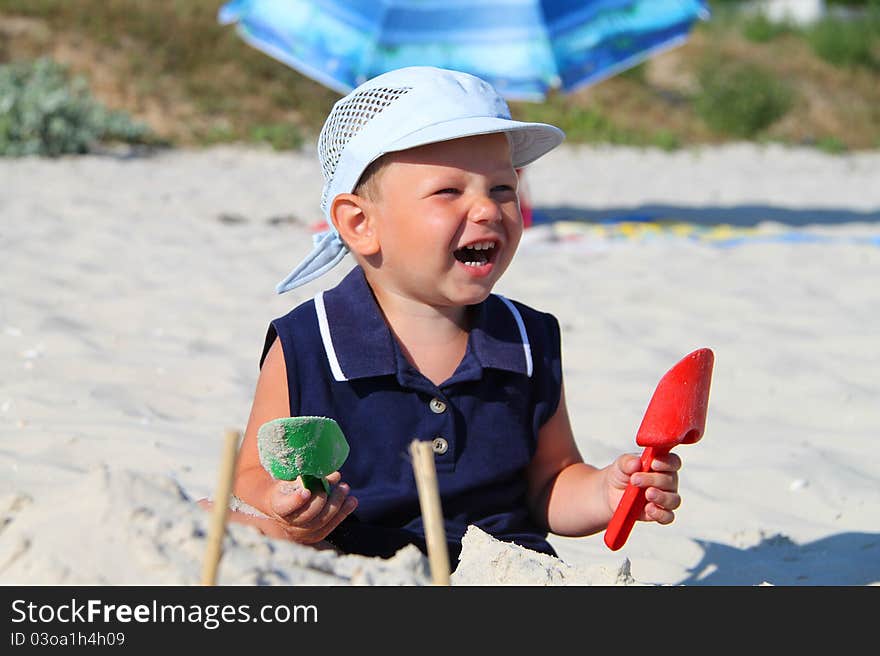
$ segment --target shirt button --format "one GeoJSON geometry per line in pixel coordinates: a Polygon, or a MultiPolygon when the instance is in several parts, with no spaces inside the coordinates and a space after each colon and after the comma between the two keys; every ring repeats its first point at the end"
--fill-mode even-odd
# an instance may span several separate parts
{"type": "Polygon", "coordinates": [[[436,455],[441,455],[445,454],[448,450],[448,441],[441,437],[435,437],[432,442],[432,449],[436,455]]]}
{"type": "Polygon", "coordinates": [[[443,413],[446,409],[446,404],[440,399],[435,397],[430,401],[429,406],[434,413],[439,414],[443,413]]]}

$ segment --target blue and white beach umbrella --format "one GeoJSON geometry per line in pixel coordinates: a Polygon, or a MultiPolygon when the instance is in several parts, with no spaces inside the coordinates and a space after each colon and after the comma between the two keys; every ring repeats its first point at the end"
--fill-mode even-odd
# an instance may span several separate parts
{"type": "Polygon", "coordinates": [[[236,24],[239,33],[249,44],[343,95],[364,81],[389,70],[412,65],[430,65],[472,73],[490,82],[506,99],[541,101],[551,88],[567,92],[603,80],[685,40],[695,20],[710,17],[705,0],[462,0],[232,0],[221,7],[218,18],[222,24],[236,24]]]}

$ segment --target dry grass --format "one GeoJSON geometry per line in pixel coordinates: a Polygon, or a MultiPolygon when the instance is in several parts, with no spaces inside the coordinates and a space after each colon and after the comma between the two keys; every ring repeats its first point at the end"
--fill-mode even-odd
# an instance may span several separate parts
{"type": "Polygon", "coordinates": [[[243,43],[230,28],[217,25],[216,12],[222,3],[212,0],[78,0],[75,4],[66,0],[0,0],[0,62],[48,55],[69,68],[72,73],[87,76],[94,96],[109,107],[126,110],[149,125],[159,135],[182,145],[251,138],[254,128],[282,123],[304,132],[320,122],[337,95],[243,43]]]}
{"type": "MultiPolygon", "coordinates": [[[[148,124],[158,136],[183,145],[252,139],[269,133],[283,145],[295,144],[297,135],[313,139],[337,95],[244,43],[230,26],[220,26],[215,19],[221,0],[0,0],[0,62],[47,55],[88,79],[94,96],[110,108],[126,110],[135,118],[148,124]]],[[[852,149],[880,148],[880,72],[865,68],[839,68],[818,59],[804,39],[790,33],[761,44],[747,41],[733,25],[698,26],[685,45],[652,58],[636,75],[620,75],[569,95],[554,94],[545,104],[511,103],[515,115],[554,121],[568,131],[572,141],[604,141],[668,146],[719,142],[728,138],[712,132],[695,112],[692,98],[697,89],[697,69],[710,56],[753,63],[788,81],[797,95],[791,111],[761,134],[760,138],[803,144],[835,144],[852,149]]]]}

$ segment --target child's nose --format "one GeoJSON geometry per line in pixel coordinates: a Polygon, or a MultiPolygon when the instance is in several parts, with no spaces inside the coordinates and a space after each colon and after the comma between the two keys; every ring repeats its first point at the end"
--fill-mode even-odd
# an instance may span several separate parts
{"type": "Polygon", "coordinates": [[[481,196],[475,200],[470,209],[469,214],[469,220],[482,223],[491,222],[497,222],[501,220],[501,209],[497,202],[491,198],[486,196],[481,196]]]}

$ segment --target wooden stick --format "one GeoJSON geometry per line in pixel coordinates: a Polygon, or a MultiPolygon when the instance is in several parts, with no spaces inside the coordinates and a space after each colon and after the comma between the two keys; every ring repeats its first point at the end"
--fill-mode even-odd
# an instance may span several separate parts
{"type": "Polygon", "coordinates": [[[447,544],[435,468],[433,451],[430,442],[415,440],[410,444],[410,449],[425,532],[433,584],[446,586],[450,585],[450,570],[447,544]]]}
{"type": "Polygon", "coordinates": [[[217,573],[222,552],[222,545],[229,508],[229,498],[231,492],[238,446],[242,434],[236,430],[228,429],[225,434],[225,441],[222,460],[216,492],[214,497],[211,522],[202,574],[202,585],[213,586],[216,582],[217,573]]]}

